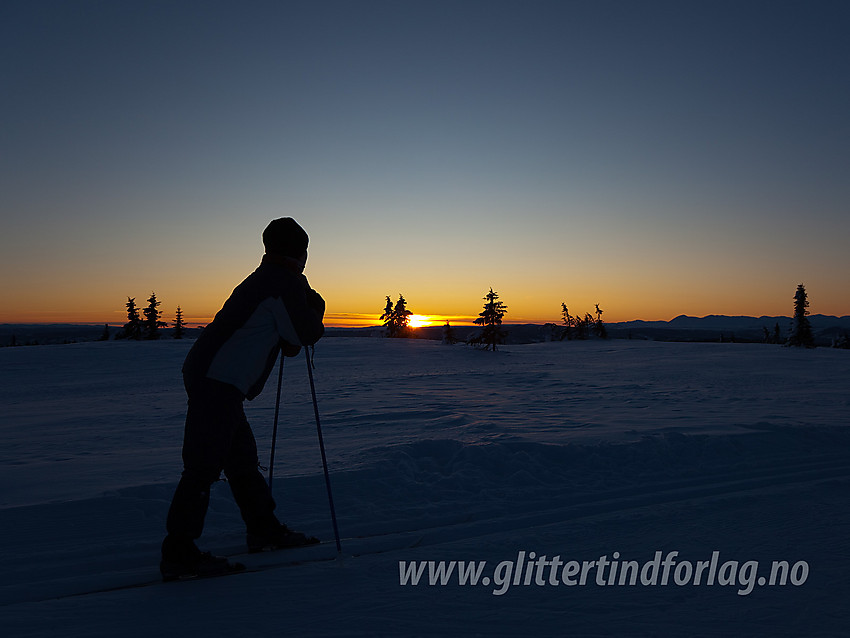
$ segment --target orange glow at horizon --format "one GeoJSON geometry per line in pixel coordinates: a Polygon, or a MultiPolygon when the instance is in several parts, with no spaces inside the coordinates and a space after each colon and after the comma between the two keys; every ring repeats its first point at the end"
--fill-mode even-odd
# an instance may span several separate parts
{"type": "Polygon", "coordinates": [[[430,318],[424,315],[413,314],[409,316],[409,320],[408,325],[412,328],[416,328],[428,326],[432,325],[432,322],[430,318]]]}
{"type": "MultiPolygon", "coordinates": [[[[670,286],[665,290],[670,297],[652,296],[645,288],[627,289],[621,284],[608,284],[602,296],[578,287],[563,294],[520,287],[513,281],[497,290],[510,308],[504,319],[506,324],[527,324],[562,323],[560,301],[567,301],[572,315],[591,312],[597,300],[604,311],[603,321],[610,323],[635,320],[668,321],[681,314],[698,317],[709,315],[790,316],[794,284],[771,284],[761,298],[750,297],[750,288],[728,290],[705,285],[698,296],[689,288],[670,286]]],[[[127,286],[122,283],[93,286],[89,295],[83,299],[72,287],[44,292],[36,288],[13,287],[0,313],[0,324],[46,324],[65,323],[120,326],[126,322],[126,311],[123,306],[129,294],[135,293],[137,304],[144,306],[145,295],[137,291],[142,285],[127,286]]],[[[157,297],[162,303],[162,320],[173,326],[177,305],[182,308],[185,325],[189,327],[208,325],[239,277],[205,286],[200,280],[157,290],[157,297]],[[192,288],[193,295],[182,293],[183,288],[192,288]]],[[[480,293],[441,288],[436,296],[425,288],[408,293],[407,299],[415,310],[411,327],[440,327],[448,321],[453,326],[472,326],[480,307],[480,293]]],[[[380,297],[368,291],[361,293],[334,280],[322,281],[322,277],[315,277],[316,287],[330,303],[323,322],[327,328],[381,328],[380,311],[372,311],[377,304],[363,304],[363,297],[380,297]]],[[[821,285],[807,285],[811,303],[810,313],[840,316],[850,314],[845,304],[821,299],[821,285]]]]}
{"type": "MultiPolygon", "coordinates": [[[[325,326],[332,328],[354,328],[379,327],[383,324],[378,314],[354,313],[326,313],[324,319],[325,326]]],[[[411,321],[409,325],[413,328],[443,325],[448,321],[453,325],[461,326],[466,325],[473,325],[474,317],[459,315],[425,315],[415,314],[410,317],[411,321]]]]}

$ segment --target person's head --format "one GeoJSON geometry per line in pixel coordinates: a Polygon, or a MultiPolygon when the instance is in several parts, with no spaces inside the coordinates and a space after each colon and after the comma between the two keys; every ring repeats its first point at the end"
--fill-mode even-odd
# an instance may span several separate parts
{"type": "Polygon", "coordinates": [[[262,237],[266,253],[294,259],[298,261],[305,261],[309,239],[307,234],[295,220],[289,217],[285,217],[271,221],[264,231],[262,237]]]}

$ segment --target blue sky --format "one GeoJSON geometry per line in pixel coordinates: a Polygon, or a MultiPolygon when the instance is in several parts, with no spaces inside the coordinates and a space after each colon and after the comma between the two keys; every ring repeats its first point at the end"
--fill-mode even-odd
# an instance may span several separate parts
{"type": "Polygon", "coordinates": [[[0,9],[0,72],[3,80],[0,179],[3,320],[80,320],[120,322],[127,295],[145,299],[153,289],[167,309],[181,305],[188,317],[208,318],[259,259],[261,230],[272,217],[295,216],[312,236],[308,275],[334,315],[381,313],[385,295],[404,294],[415,313],[474,316],[491,285],[509,306],[508,320],[557,320],[561,301],[582,314],[599,302],[611,320],[668,319],[679,314],[789,314],[796,284],[806,283],[814,313],[850,314],[847,254],[850,148],[850,3],[837,2],[5,2],[0,9]]]}

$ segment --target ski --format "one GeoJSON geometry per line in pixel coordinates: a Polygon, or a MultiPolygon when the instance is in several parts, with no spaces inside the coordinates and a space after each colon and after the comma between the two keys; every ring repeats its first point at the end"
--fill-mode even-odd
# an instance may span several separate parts
{"type": "Polygon", "coordinates": [[[222,573],[165,581],[150,569],[117,572],[109,575],[115,582],[98,587],[53,596],[49,599],[57,600],[157,586],[176,587],[176,583],[187,583],[262,572],[281,568],[333,561],[383,553],[418,546],[424,537],[420,531],[345,538],[341,540],[346,550],[344,554],[337,551],[335,540],[263,552],[249,552],[244,545],[214,550],[212,554],[226,556],[238,568],[222,573]]]}

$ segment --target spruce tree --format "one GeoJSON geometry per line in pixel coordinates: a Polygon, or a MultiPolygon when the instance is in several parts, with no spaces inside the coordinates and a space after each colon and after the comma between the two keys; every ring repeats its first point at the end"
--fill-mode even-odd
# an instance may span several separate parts
{"type": "Polygon", "coordinates": [[[110,335],[109,328],[108,324],[104,324],[104,328],[102,333],[98,340],[99,341],[107,341],[110,339],[110,335]]]}
{"type": "Polygon", "coordinates": [[[173,339],[182,339],[184,335],[185,325],[183,319],[182,309],[178,305],[176,313],[174,324],[174,330],[173,339]]]}
{"type": "Polygon", "coordinates": [[[401,293],[399,299],[394,306],[389,296],[386,297],[386,305],[381,318],[384,321],[385,333],[387,337],[408,337],[410,316],[414,313],[406,309],[406,301],[401,293]]]}
{"type": "Polygon", "coordinates": [[[794,300],[794,313],[791,334],[786,344],[787,346],[814,348],[814,341],[811,326],[807,316],[809,313],[808,309],[809,305],[805,288],[803,284],[799,284],[795,293],[794,300]]]}
{"type": "Polygon", "coordinates": [[[575,318],[571,316],[565,303],[562,303],[562,318],[564,326],[564,329],[561,335],[561,341],[565,338],[569,340],[573,338],[573,330],[576,326],[576,322],[575,318]]]}
{"type": "Polygon", "coordinates": [[[396,336],[401,337],[405,337],[409,335],[410,330],[409,325],[410,317],[413,313],[406,308],[406,301],[403,296],[404,295],[399,294],[399,298],[394,308],[393,313],[396,329],[396,336]]]}
{"type": "Polygon", "coordinates": [[[593,327],[595,333],[599,338],[606,339],[607,337],[607,330],[601,318],[603,311],[600,309],[599,304],[595,304],[595,309],[596,317],[594,321],[593,327]]]}
{"type": "Polygon", "coordinates": [[[124,338],[133,340],[137,340],[141,339],[142,325],[138,309],[135,303],[135,298],[129,298],[125,305],[127,309],[127,320],[117,338],[124,338]]]}
{"type": "Polygon", "coordinates": [[[499,297],[497,293],[491,288],[484,298],[486,302],[478,318],[474,320],[474,323],[483,327],[481,333],[477,336],[473,338],[470,342],[476,345],[484,345],[485,350],[491,348],[495,353],[497,343],[504,343],[506,332],[501,329],[502,319],[506,313],[507,309],[503,302],[497,301],[499,297]]]}
{"type": "Polygon", "coordinates": [[[386,336],[390,337],[394,337],[393,330],[393,305],[390,296],[386,296],[386,305],[383,313],[380,318],[383,322],[386,336]]]}
{"type": "Polygon", "coordinates": [[[144,338],[148,340],[154,340],[159,338],[158,328],[167,326],[166,322],[159,321],[161,314],[157,307],[162,303],[157,300],[154,291],[148,300],[148,306],[143,311],[145,318],[143,323],[144,327],[144,338]]]}

